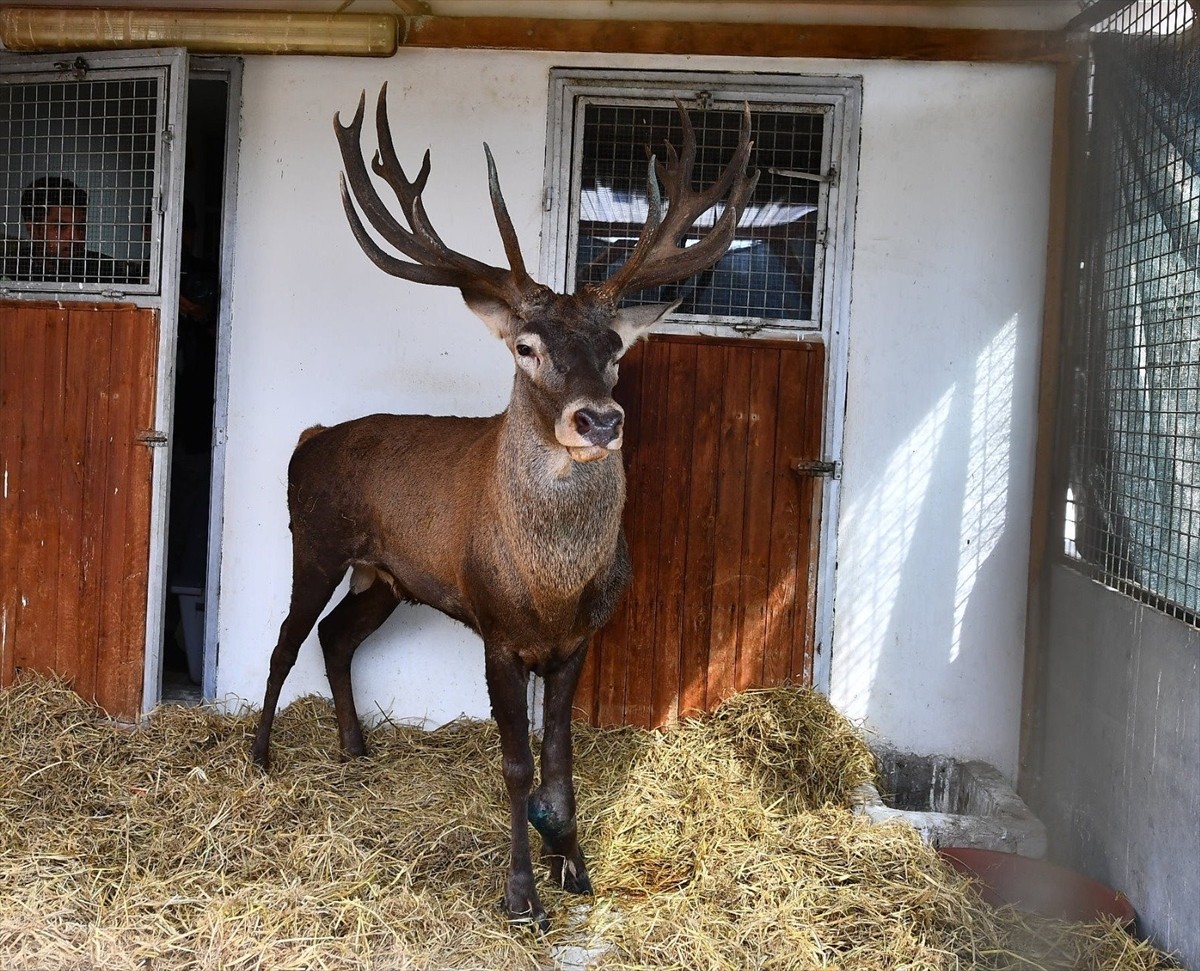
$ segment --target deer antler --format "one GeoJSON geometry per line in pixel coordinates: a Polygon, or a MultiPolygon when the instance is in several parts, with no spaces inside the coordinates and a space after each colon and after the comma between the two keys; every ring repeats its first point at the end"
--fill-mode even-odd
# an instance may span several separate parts
{"type": "Polygon", "coordinates": [[[695,134],[683,104],[676,99],[683,126],[684,142],[681,155],[667,141],[665,166],[651,157],[647,172],[648,216],[634,249],[627,261],[607,280],[588,288],[598,299],[615,302],[627,292],[681,280],[709,267],[721,257],[733,241],[738,219],[757,182],[759,172],[747,173],[746,168],[751,148],[749,104],[744,107],[738,143],[732,158],[718,179],[703,192],[693,190],[692,181],[696,152],[695,134]],[[711,230],[693,246],[682,246],[682,239],[698,217],[727,196],[724,209],[711,230]],[[664,218],[656,169],[666,189],[669,205],[664,218]]]}
{"type": "Polygon", "coordinates": [[[365,91],[348,126],[341,123],[340,114],[335,115],[334,126],[346,171],[340,178],[343,205],[354,236],[368,257],[384,272],[415,282],[456,287],[465,293],[488,296],[517,308],[540,286],[527,274],[513,225],[500,190],[495,164],[488,146],[484,144],[492,204],[510,268],[504,269],[475,260],[448,248],[428,220],[421,198],[431,168],[428,150],[415,180],[408,180],[395,151],[386,112],[386,81],[378,94],[376,121],[379,147],[370,168],[392,188],[409,229],[399,222],[380,198],[367,171],[361,148],[361,132],[365,109],[365,91]],[[364,227],[354,201],[374,230],[389,244],[413,262],[397,258],[382,249],[364,227]]]}

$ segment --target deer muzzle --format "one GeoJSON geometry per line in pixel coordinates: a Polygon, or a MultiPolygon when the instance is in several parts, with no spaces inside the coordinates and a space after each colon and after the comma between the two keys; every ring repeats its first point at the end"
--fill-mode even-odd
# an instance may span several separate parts
{"type": "Polygon", "coordinates": [[[598,460],[622,447],[624,412],[619,405],[610,402],[606,408],[591,402],[577,402],[565,408],[557,423],[555,431],[557,440],[567,448],[575,461],[585,462],[598,460]]]}
{"type": "Polygon", "coordinates": [[[623,412],[617,408],[604,411],[597,411],[587,407],[574,412],[573,421],[576,430],[583,439],[593,445],[608,447],[622,435],[623,412]]]}

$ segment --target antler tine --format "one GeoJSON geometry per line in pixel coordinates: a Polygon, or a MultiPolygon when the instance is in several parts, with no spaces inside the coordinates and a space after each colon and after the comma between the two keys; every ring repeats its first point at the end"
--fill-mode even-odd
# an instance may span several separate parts
{"type": "Polygon", "coordinates": [[[354,197],[370,224],[387,241],[406,254],[414,257],[421,248],[418,241],[394,217],[380,199],[372,184],[361,155],[361,131],[365,109],[365,91],[361,96],[355,113],[349,125],[342,125],[339,111],[334,117],[334,126],[345,168],[343,184],[348,181],[354,197]]]}
{"type": "Polygon", "coordinates": [[[485,141],[484,148],[489,174],[489,191],[497,224],[516,285],[523,290],[531,282],[526,270],[518,239],[500,189],[496,166],[489,146],[485,141]]]}
{"type": "Polygon", "coordinates": [[[376,123],[378,148],[372,160],[371,169],[391,187],[412,230],[436,251],[449,256],[457,255],[447,248],[425,216],[420,196],[423,191],[431,169],[430,152],[426,150],[420,170],[415,180],[409,181],[398,158],[392,137],[386,107],[387,81],[381,85],[376,107],[376,123]]]}
{"type": "Polygon", "coordinates": [[[651,159],[646,181],[651,213],[627,262],[612,277],[592,289],[602,299],[616,301],[626,292],[684,279],[712,265],[722,256],[732,242],[740,216],[757,183],[758,171],[748,175],[746,169],[753,144],[750,138],[750,112],[748,103],[744,105],[738,144],[730,161],[716,181],[699,193],[691,187],[696,151],[695,133],[683,104],[676,99],[683,126],[683,149],[678,155],[668,142],[665,165],[651,159]],[[697,243],[688,247],[681,245],[682,238],[700,216],[723,199],[725,208],[711,230],[697,243]],[[665,215],[659,219],[659,176],[666,187],[669,204],[665,215]]]}
{"type": "MultiPolygon", "coordinates": [[[[428,150],[415,180],[408,180],[395,150],[386,116],[386,82],[380,90],[376,114],[379,147],[372,161],[371,169],[392,188],[409,228],[400,223],[381,200],[368,173],[361,151],[361,132],[365,111],[365,91],[350,123],[344,126],[338,113],[333,122],[346,171],[341,180],[343,205],[353,235],[368,257],[386,273],[416,282],[457,287],[466,293],[487,294],[516,308],[524,298],[526,287],[532,285],[519,255],[512,269],[502,269],[473,259],[448,248],[427,219],[421,197],[432,166],[428,150]],[[384,251],[364,227],[354,203],[373,229],[390,245],[414,262],[407,262],[384,251]]],[[[516,238],[509,219],[505,247],[511,261],[516,238]]]]}
{"type": "Polygon", "coordinates": [[[375,265],[389,274],[416,282],[437,285],[458,286],[462,276],[459,271],[406,262],[398,259],[382,250],[364,227],[352,202],[345,175],[339,177],[343,207],[354,236],[365,253],[375,265]]]}

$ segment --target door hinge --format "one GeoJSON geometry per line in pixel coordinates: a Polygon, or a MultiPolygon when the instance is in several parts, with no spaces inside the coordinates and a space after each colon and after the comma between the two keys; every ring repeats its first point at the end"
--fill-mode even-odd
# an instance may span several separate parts
{"type": "Polygon", "coordinates": [[[840,463],[830,460],[810,460],[808,461],[796,461],[791,467],[792,472],[800,477],[822,477],[835,479],[840,478],[841,472],[840,463]]]}
{"type": "Polygon", "coordinates": [[[149,447],[162,447],[166,445],[168,441],[168,437],[165,433],[155,429],[148,429],[138,432],[134,439],[139,444],[149,447]]]}

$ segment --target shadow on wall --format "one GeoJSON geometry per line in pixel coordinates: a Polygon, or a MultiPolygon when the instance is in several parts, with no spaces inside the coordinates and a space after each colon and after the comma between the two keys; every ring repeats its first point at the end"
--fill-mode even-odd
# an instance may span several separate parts
{"type": "Polygon", "coordinates": [[[997,568],[997,554],[1013,546],[1024,547],[1026,524],[1010,522],[1009,496],[1023,458],[1013,454],[1012,440],[1018,319],[1014,314],[978,353],[968,376],[954,382],[939,397],[882,466],[876,478],[844,508],[840,530],[843,557],[839,569],[834,701],[850,717],[886,727],[886,733],[926,739],[926,747],[950,752],[956,743],[946,726],[966,721],[993,730],[1008,729],[1006,712],[1019,702],[1019,671],[1010,685],[1011,661],[997,632],[1020,624],[1025,602],[1000,601],[988,576],[997,568]]]}

